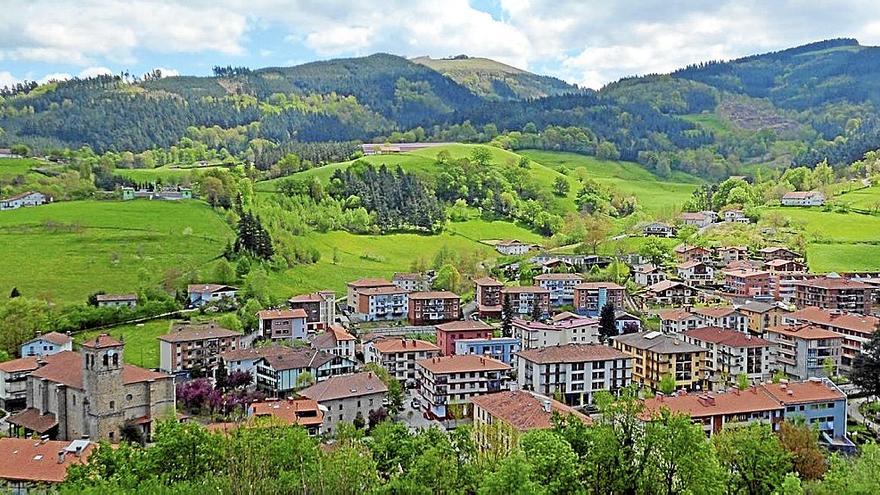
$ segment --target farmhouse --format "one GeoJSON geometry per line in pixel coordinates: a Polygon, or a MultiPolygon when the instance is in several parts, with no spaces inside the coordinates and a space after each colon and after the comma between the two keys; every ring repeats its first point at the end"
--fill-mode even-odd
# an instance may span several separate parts
{"type": "Polygon", "coordinates": [[[765,262],[778,259],[789,260],[797,260],[801,258],[800,254],[786,248],[777,246],[761,248],[758,253],[765,262]]]}
{"type": "Polygon", "coordinates": [[[725,222],[750,223],[749,218],[745,214],[743,210],[737,209],[726,210],[723,214],[725,222]]]}
{"type": "Polygon", "coordinates": [[[127,307],[132,308],[136,306],[138,298],[137,294],[100,294],[96,296],[97,307],[127,307]]]}
{"type": "Polygon", "coordinates": [[[511,239],[507,240],[501,240],[495,244],[495,249],[500,253],[506,255],[521,255],[526,253],[532,249],[533,245],[524,243],[515,239],[511,239]]]}
{"type": "Polygon", "coordinates": [[[37,336],[21,345],[20,350],[20,356],[25,357],[36,356],[40,357],[55,354],[59,352],[72,350],[72,339],[69,335],[56,332],[51,332],[44,334],[38,332],[37,336]]]}
{"type": "Polygon", "coordinates": [[[122,187],[122,199],[125,201],[136,199],[161,200],[176,201],[188,199],[192,199],[192,189],[183,187],[173,187],[150,189],[140,189],[136,190],[131,187],[122,187]]]}
{"type": "Polygon", "coordinates": [[[805,191],[803,192],[790,192],[785,194],[781,199],[781,204],[784,206],[822,206],[825,202],[825,196],[821,192],[815,191],[805,191]]]}
{"type": "Polygon", "coordinates": [[[198,307],[215,302],[227,300],[234,301],[239,288],[226,285],[216,284],[192,284],[188,286],[188,302],[191,307],[198,307]]]}
{"type": "Polygon", "coordinates": [[[44,194],[37,192],[29,191],[5,198],[0,199],[0,210],[8,210],[17,209],[23,207],[31,207],[46,204],[49,200],[44,194]]]}
{"type": "Polygon", "coordinates": [[[678,261],[682,263],[692,261],[698,261],[707,263],[711,261],[711,256],[712,254],[710,250],[702,247],[683,244],[674,247],[674,253],[678,261]]]}

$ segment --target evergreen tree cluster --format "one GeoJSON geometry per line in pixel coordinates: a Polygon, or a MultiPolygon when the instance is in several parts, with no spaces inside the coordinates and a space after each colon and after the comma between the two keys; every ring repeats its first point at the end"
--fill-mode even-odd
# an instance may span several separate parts
{"type": "Polygon", "coordinates": [[[240,211],[237,229],[237,235],[234,247],[235,253],[246,253],[256,258],[266,260],[270,260],[274,254],[273,244],[268,232],[263,226],[259,218],[248,211],[240,211]]]}

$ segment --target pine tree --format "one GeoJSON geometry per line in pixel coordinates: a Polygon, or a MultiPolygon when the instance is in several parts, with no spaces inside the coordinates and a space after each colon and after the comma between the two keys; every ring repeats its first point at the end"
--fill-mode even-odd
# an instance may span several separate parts
{"type": "Polygon", "coordinates": [[[509,297],[505,297],[502,293],[502,335],[509,338],[512,334],[512,329],[513,313],[512,304],[509,297]]]}
{"type": "Polygon", "coordinates": [[[541,321],[544,315],[544,313],[541,306],[539,297],[535,296],[533,300],[532,306],[531,317],[533,321],[541,321]]]}
{"type": "Polygon", "coordinates": [[[612,302],[607,302],[601,309],[599,325],[599,333],[600,341],[604,342],[613,337],[617,334],[615,314],[615,309],[612,302]]]}

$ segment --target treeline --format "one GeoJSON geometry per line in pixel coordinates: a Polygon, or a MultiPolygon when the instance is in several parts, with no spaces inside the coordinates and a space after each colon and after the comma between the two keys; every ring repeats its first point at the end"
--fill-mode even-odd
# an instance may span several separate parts
{"type": "Polygon", "coordinates": [[[373,420],[340,426],[332,444],[320,444],[303,429],[265,421],[224,433],[212,433],[194,422],[159,421],[151,445],[123,443],[116,447],[102,443],[84,465],[73,465],[58,492],[83,494],[102,493],[319,493],[426,493],[499,495],[520,494],[701,494],[860,494],[880,491],[880,448],[871,442],[863,447],[861,455],[846,457],[825,454],[818,446],[818,433],[809,427],[782,422],[776,434],[765,424],[726,428],[708,440],[702,428],[687,417],[664,412],[644,423],[641,403],[628,391],[616,403],[602,395],[601,416],[588,426],[578,419],[555,417],[552,429],[519,433],[501,424],[462,426],[449,433],[433,428],[412,432],[404,423],[373,420]]]}

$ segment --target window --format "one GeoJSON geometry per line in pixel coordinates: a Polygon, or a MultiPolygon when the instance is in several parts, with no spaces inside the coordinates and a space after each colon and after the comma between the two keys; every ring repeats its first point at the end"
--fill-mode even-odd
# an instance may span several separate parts
{"type": "Polygon", "coordinates": [[[131,401],[133,397],[132,394],[127,394],[126,396],[126,400],[130,402],[131,401]]]}
{"type": "Polygon", "coordinates": [[[110,400],[109,405],[110,410],[115,410],[115,401],[111,401],[110,400]]]}

